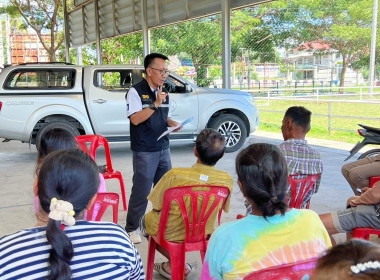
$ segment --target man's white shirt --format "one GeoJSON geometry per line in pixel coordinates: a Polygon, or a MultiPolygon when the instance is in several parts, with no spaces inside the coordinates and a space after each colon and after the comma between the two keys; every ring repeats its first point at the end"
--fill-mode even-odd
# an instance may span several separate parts
{"type": "MultiPolygon", "coordinates": [[[[134,87],[131,87],[129,91],[126,98],[127,104],[127,117],[129,117],[133,114],[142,110],[143,109],[141,99],[139,95],[134,87]]],[[[168,117],[171,118],[171,108],[172,108],[171,104],[172,102],[170,97],[169,100],[169,108],[168,117]]],[[[150,86],[151,90],[155,93],[156,98],[157,98],[158,88],[156,90],[151,87],[150,86]]]]}

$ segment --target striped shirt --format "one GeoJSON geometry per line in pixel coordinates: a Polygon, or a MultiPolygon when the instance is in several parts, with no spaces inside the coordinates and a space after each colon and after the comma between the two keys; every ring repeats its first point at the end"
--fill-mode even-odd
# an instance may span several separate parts
{"type": "MultiPolygon", "coordinates": [[[[74,256],[70,262],[70,266],[72,273],[72,279],[144,279],[145,277],[140,256],[133,244],[124,230],[118,225],[105,222],[98,222],[78,221],[74,226],[68,227],[64,230],[65,234],[70,238],[74,248],[74,256]]],[[[38,227],[18,231],[0,238],[0,279],[23,279],[27,280],[36,279],[46,279],[48,272],[48,259],[51,246],[47,244],[46,233],[46,227],[38,227]]]]}

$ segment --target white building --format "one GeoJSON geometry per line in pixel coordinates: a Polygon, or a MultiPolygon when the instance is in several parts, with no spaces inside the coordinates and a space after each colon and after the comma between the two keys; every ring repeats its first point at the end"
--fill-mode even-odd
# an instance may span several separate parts
{"type": "MultiPolygon", "coordinates": [[[[340,75],[342,68],[342,58],[338,52],[330,47],[330,45],[316,41],[314,42],[305,43],[298,47],[289,51],[285,60],[289,63],[288,79],[299,80],[308,80],[321,81],[330,83],[331,80],[335,84],[339,83],[340,75]]],[[[356,71],[348,67],[345,76],[345,85],[356,85],[364,83],[364,79],[360,71],[356,71]]]]}

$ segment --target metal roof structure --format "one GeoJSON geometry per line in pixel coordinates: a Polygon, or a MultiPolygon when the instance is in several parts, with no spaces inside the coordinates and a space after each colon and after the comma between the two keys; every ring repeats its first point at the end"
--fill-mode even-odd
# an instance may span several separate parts
{"type": "MultiPolygon", "coordinates": [[[[270,1],[256,0],[75,0],[75,7],[72,11],[67,11],[66,0],[64,2],[65,24],[66,58],[69,59],[69,48],[97,42],[97,49],[98,63],[101,64],[101,55],[100,40],[136,32],[142,31],[144,48],[144,55],[149,54],[149,30],[163,26],[210,15],[221,13],[222,17],[223,45],[223,66],[230,66],[230,10],[254,5],[270,1]]],[[[223,67],[227,73],[223,73],[223,77],[229,77],[230,67],[223,67]]],[[[222,79],[228,83],[223,85],[229,88],[229,83],[226,79],[222,79]]]]}

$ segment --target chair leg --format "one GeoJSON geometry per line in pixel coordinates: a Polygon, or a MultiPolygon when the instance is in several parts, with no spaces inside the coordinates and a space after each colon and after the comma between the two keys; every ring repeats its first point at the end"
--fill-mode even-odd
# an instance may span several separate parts
{"type": "Polygon", "coordinates": [[[156,244],[155,240],[150,236],[149,239],[148,250],[148,254],[146,276],[146,280],[152,280],[153,277],[154,263],[155,256],[156,244]]]}
{"type": "Polygon", "coordinates": [[[123,202],[123,207],[124,211],[127,211],[127,206],[125,190],[124,181],[122,175],[119,171],[113,171],[115,172],[111,174],[107,173],[102,173],[105,180],[106,179],[110,179],[117,178],[119,181],[121,189],[122,200],[123,202]]]}
{"type": "Polygon", "coordinates": [[[116,224],[118,224],[118,204],[114,204],[116,205],[112,205],[113,213],[113,222],[116,224]]]}
{"type": "Polygon", "coordinates": [[[202,263],[203,264],[206,252],[205,250],[200,250],[201,259],[202,263]]]}
{"type": "Polygon", "coordinates": [[[170,250],[169,253],[170,254],[171,270],[172,280],[182,280],[184,279],[185,271],[185,251],[183,247],[179,248],[178,247],[173,250],[170,250]]]}
{"type": "Polygon", "coordinates": [[[123,203],[123,207],[124,211],[127,211],[127,206],[125,190],[124,181],[121,173],[119,171],[119,173],[117,177],[120,183],[122,198],[123,203]]]}

